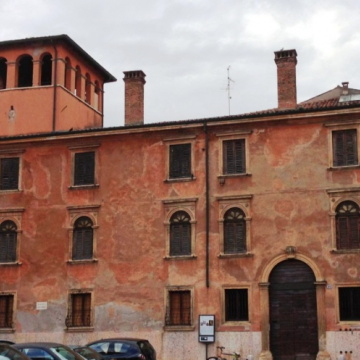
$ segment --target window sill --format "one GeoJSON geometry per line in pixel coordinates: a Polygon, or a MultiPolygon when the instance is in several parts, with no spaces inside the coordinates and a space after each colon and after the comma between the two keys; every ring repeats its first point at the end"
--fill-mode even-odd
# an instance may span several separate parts
{"type": "Polygon", "coordinates": [[[330,250],[330,253],[335,254],[352,254],[350,253],[358,254],[360,253],[360,249],[340,249],[342,250],[337,249],[334,249],[330,250]]]}
{"type": "Polygon", "coordinates": [[[164,328],[165,331],[170,331],[168,332],[175,331],[194,331],[195,327],[196,326],[190,325],[165,325],[164,328]]]}
{"type": "Polygon", "coordinates": [[[86,185],[73,185],[68,187],[68,189],[73,190],[83,189],[87,189],[98,188],[99,186],[99,184],[90,184],[86,185]]]}
{"type": "Polygon", "coordinates": [[[164,180],[164,183],[168,183],[181,182],[188,182],[196,180],[196,177],[194,176],[190,177],[182,178],[169,178],[164,180]]]}
{"type": "Polygon", "coordinates": [[[92,326],[88,326],[90,327],[69,327],[65,328],[65,331],[68,332],[92,332],[94,331],[94,327],[92,326]]]}
{"type": "Polygon", "coordinates": [[[0,194],[18,193],[23,192],[23,190],[19,189],[0,189],[0,194]]]}
{"type": "Polygon", "coordinates": [[[68,262],[67,263],[71,265],[76,265],[90,263],[97,263],[98,261],[97,257],[92,259],[75,260],[70,259],[66,261],[68,262]]]}
{"type": "Polygon", "coordinates": [[[17,261],[15,262],[0,262],[0,266],[21,266],[22,264],[22,262],[17,261]]]}
{"type": "Polygon", "coordinates": [[[347,170],[360,169],[360,165],[357,164],[357,165],[340,166],[334,167],[328,167],[327,170],[330,171],[336,171],[347,170]]]}
{"type": "Polygon", "coordinates": [[[185,255],[171,256],[169,255],[164,257],[164,260],[190,260],[197,259],[197,256],[193,254],[191,255],[185,255]]]}
{"type": "Polygon", "coordinates": [[[0,333],[4,334],[5,333],[15,333],[16,329],[15,331],[15,328],[0,328],[0,333]]]}
{"type": "Polygon", "coordinates": [[[248,252],[244,252],[242,253],[235,253],[230,254],[220,253],[218,256],[218,258],[222,259],[231,258],[243,258],[252,257],[255,255],[252,253],[248,252]]]}

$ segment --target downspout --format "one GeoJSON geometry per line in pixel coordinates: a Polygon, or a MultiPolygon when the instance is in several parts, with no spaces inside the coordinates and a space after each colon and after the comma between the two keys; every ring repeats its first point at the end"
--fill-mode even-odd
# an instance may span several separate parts
{"type": "Polygon", "coordinates": [[[56,129],[56,106],[57,94],[56,90],[57,84],[56,86],[57,80],[57,68],[58,54],[57,49],[53,42],[53,40],[51,40],[51,43],[54,49],[55,57],[54,77],[53,92],[53,109],[52,128],[53,133],[56,129]]]}
{"type": "Polygon", "coordinates": [[[206,287],[208,288],[210,287],[209,282],[209,205],[209,151],[209,142],[207,124],[208,123],[204,122],[205,144],[205,175],[206,183],[205,187],[206,199],[206,205],[205,203],[206,209],[206,287]]]}
{"type": "Polygon", "coordinates": [[[100,89],[101,93],[101,107],[102,105],[101,112],[101,126],[103,129],[104,125],[104,92],[103,87],[104,89],[104,84],[103,82],[102,89],[100,89]]]}

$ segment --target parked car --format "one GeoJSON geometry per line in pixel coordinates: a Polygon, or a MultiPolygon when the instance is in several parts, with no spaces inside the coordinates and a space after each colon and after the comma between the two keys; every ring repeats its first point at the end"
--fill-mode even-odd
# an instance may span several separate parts
{"type": "Polygon", "coordinates": [[[84,360],[84,358],[76,352],[71,349],[63,344],[47,342],[36,342],[32,343],[23,343],[11,345],[15,348],[19,350],[28,357],[33,360],[84,360]]]}
{"type": "Polygon", "coordinates": [[[0,344],[6,344],[11,345],[15,344],[15,342],[8,340],[4,339],[0,339],[0,344]]]}
{"type": "Polygon", "coordinates": [[[97,352],[93,349],[87,346],[71,345],[69,345],[70,348],[88,360],[104,360],[103,356],[97,352]]]}
{"type": "Polygon", "coordinates": [[[129,359],[156,360],[156,352],[155,350],[148,340],[143,339],[121,338],[113,338],[109,339],[104,339],[92,342],[86,345],[88,346],[96,351],[106,359],[110,360],[113,359],[122,359],[124,358],[129,359]]]}
{"type": "Polygon", "coordinates": [[[29,358],[20,351],[16,349],[14,349],[11,345],[3,343],[0,343],[0,360],[30,360],[29,358]]]}

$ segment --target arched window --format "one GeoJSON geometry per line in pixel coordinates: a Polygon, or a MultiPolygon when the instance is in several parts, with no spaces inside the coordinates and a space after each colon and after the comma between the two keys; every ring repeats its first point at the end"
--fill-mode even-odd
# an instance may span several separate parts
{"type": "Polygon", "coordinates": [[[31,87],[33,84],[33,60],[31,56],[29,55],[24,55],[19,59],[18,64],[18,87],[31,87]]]}
{"type": "Polygon", "coordinates": [[[75,88],[75,95],[79,97],[81,97],[81,81],[82,79],[81,70],[79,66],[76,66],[76,71],[75,88]]]}
{"type": "Polygon", "coordinates": [[[42,57],[41,66],[41,85],[51,85],[52,81],[52,56],[51,54],[47,54],[42,57]]]}
{"type": "Polygon", "coordinates": [[[86,72],[86,76],[85,93],[85,102],[88,102],[86,103],[91,104],[91,79],[89,74],[87,73],[86,72]]]}
{"type": "Polygon", "coordinates": [[[78,260],[93,259],[93,223],[90,218],[84,216],[77,219],[74,225],[73,234],[73,243],[72,260],[78,260]]]}
{"type": "Polygon", "coordinates": [[[190,216],[184,211],[178,211],[171,217],[170,222],[170,256],[191,255],[191,229],[190,216]]]}
{"type": "Polygon", "coordinates": [[[101,92],[99,84],[99,83],[96,79],[95,83],[94,98],[94,108],[97,110],[101,111],[100,105],[100,101],[101,97],[100,97],[101,92]]]}
{"type": "Polygon", "coordinates": [[[241,209],[237,208],[231,208],[225,213],[224,218],[224,254],[232,254],[246,252],[246,227],[245,214],[241,209]]]}
{"type": "Polygon", "coordinates": [[[71,65],[71,61],[67,56],[65,59],[66,64],[65,67],[65,76],[64,83],[65,87],[69,90],[71,90],[71,71],[72,67],[71,65]]]}
{"type": "Polygon", "coordinates": [[[6,89],[7,71],[7,60],[4,58],[0,58],[0,90],[2,89],[6,89]]]}
{"type": "Polygon", "coordinates": [[[7,220],[0,224],[0,263],[15,262],[16,260],[17,238],[17,229],[16,225],[13,221],[7,220]]]}
{"type": "Polygon", "coordinates": [[[339,204],[336,209],[336,239],[337,249],[360,249],[360,231],[359,220],[360,222],[359,206],[354,202],[350,201],[346,201],[339,204]]]}

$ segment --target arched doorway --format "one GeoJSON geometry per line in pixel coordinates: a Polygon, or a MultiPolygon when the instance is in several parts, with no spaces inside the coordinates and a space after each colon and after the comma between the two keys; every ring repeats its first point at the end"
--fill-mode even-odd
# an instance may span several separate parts
{"type": "Polygon", "coordinates": [[[308,265],[301,261],[293,259],[289,259],[282,262],[275,266],[271,272],[269,278],[269,306],[270,328],[270,349],[274,360],[315,360],[319,349],[317,312],[315,276],[312,270],[308,265]]]}

